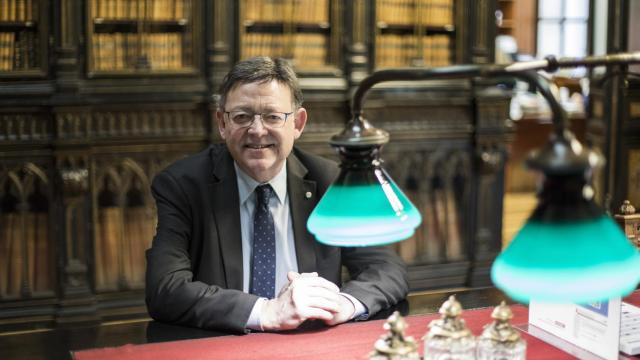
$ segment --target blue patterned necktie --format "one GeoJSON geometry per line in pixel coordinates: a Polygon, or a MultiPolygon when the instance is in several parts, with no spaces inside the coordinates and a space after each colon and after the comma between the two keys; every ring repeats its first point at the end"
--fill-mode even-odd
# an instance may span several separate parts
{"type": "Polygon", "coordinates": [[[273,192],[273,190],[269,184],[258,186],[255,190],[257,199],[254,216],[253,241],[251,279],[250,293],[270,299],[274,297],[275,293],[275,279],[276,261],[275,238],[275,231],[273,218],[269,210],[269,200],[273,192]]]}

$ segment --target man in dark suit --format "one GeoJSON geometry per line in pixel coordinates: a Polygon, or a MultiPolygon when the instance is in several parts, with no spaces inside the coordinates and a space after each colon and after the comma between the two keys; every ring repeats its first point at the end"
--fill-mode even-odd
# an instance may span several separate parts
{"type": "Polygon", "coordinates": [[[330,326],[354,319],[364,319],[404,298],[408,290],[405,264],[391,251],[384,248],[342,248],[327,246],[316,242],[305,226],[309,215],[337,174],[337,164],[298,149],[293,146],[302,133],[307,120],[306,110],[302,107],[302,96],[295,73],[285,60],[261,57],[242,61],[235,65],[223,82],[216,120],[224,144],[214,145],[200,153],[176,162],[156,176],[151,187],[158,211],[157,232],[151,248],[147,252],[146,299],[150,315],[157,320],[203,328],[246,332],[250,329],[272,331],[292,329],[309,319],[321,320],[330,326]],[[342,284],[341,265],[349,270],[350,280],[342,284]]]}

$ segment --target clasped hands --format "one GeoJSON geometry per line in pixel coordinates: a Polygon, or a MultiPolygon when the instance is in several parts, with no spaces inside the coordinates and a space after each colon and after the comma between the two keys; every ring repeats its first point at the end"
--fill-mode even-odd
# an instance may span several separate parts
{"type": "Polygon", "coordinates": [[[310,273],[299,273],[290,271],[287,275],[289,282],[280,291],[277,297],[264,302],[261,312],[260,319],[261,328],[265,331],[286,330],[295,329],[306,320],[317,319],[324,321],[328,325],[336,325],[350,320],[355,311],[354,304],[346,297],[340,294],[340,289],[333,283],[319,276],[316,272],[310,273]]]}

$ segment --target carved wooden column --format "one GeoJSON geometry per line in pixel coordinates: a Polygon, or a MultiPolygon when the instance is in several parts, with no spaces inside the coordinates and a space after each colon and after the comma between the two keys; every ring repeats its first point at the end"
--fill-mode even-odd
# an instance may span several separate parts
{"type": "MultiPolygon", "coordinates": [[[[230,2],[223,0],[210,0],[205,2],[205,11],[206,17],[205,21],[207,32],[205,39],[207,45],[206,60],[206,72],[208,80],[209,92],[210,96],[207,100],[208,104],[209,124],[209,142],[215,142],[220,140],[217,134],[215,120],[215,114],[218,99],[217,95],[218,89],[227,73],[231,68],[235,60],[232,44],[239,44],[239,39],[234,39],[234,34],[238,33],[237,15],[239,10],[240,2],[230,2]]],[[[236,49],[236,54],[240,53],[240,49],[236,49]]]]}
{"type": "Polygon", "coordinates": [[[60,194],[58,201],[59,209],[57,227],[60,242],[59,246],[61,269],[61,280],[60,307],[57,314],[56,321],[58,324],[99,321],[96,312],[95,301],[89,279],[89,261],[88,257],[90,244],[89,239],[89,209],[90,209],[88,156],[86,152],[72,151],[59,151],[56,155],[56,166],[58,170],[60,194]]]}
{"type": "MultiPolygon", "coordinates": [[[[628,71],[627,66],[613,66],[608,68],[607,75],[613,75],[605,82],[603,95],[604,109],[604,123],[606,128],[604,145],[603,149],[607,162],[604,168],[604,207],[612,213],[616,211],[617,206],[627,199],[636,204],[640,199],[640,192],[639,188],[640,174],[638,167],[640,163],[640,149],[637,145],[640,141],[637,121],[640,117],[640,82],[637,77],[628,77],[614,74],[628,71]]],[[[634,28],[630,25],[640,12],[637,5],[633,5],[629,0],[614,0],[609,2],[609,17],[607,36],[607,53],[613,53],[632,50],[637,51],[629,41],[634,28]]]]}
{"type": "Polygon", "coordinates": [[[366,0],[351,0],[344,3],[345,18],[346,58],[346,68],[349,87],[353,87],[358,85],[362,79],[368,75],[369,59],[369,54],[367,48],[367,43],[374,41],[370,37],[370,28],[366,14],[367,9],[372,12],[374,0],[364,1],[366,0]]]}
{"type": "Polygon", "coordinates": [[[509,122],[508,113],[510,96],[506,93],[497,93],[495,89],[476,90],[476,126],[475,135],[476,175],[472,185],[472,191],[477,195],[471,197],[477,202],[473,205],[475,224],[472,224],[472,231],[471,238],[473,243],[470,249],[469,257],[472,261],[469,277],[470,286],[482,286],[491,285],[490,276],[490,270],[492,262],[501,250],[502,244],[502,223],[503,203],[506,149],[511,138],[508,126],[509,122]]]}
{"type": "Polygon", "coordinates": [[[457,44],[462,45],[457,47],[458,54],[465,54],[465,57],[462,59],[464,63],[486,64],[494,61],[496,27],[495,18],[496,2],[489,0],[478,0],[474,1],[464,0],[458,0],[456,3],[457,8],[456,13],[463,25],[460,33],[457,37],[457,44]]]}
{"type": "Polygon", "coordinates": [[[236,34],[237,26],[235,11],[234,7],[240,6],[239,2],[231,2],[220,0],[210,0],[205,3],[205,12],[206,16],[205,23],[209,33],[206,38],[207,44],[207,72],[212,89],[214,93],[216,92],[226,74],[230,69],[234,61],[234,57],[232,53],[232,45],[234,40],[232,34],[236,34]]]}
{"type": "Polygon", "coordinates": [[[81,2],[70,0],[59,0],[55,2],[53,11],[58,20],[55,24],[54,35],[55,41],[54,45],[55,59],[54,71],[56,75],[56,85],[59,90],[65,92],[73,91],[78,88],[79,74],[78,53],[79,43],[79,39],[83,38],[80,33],[81,27],[80,25],[83,18],[81,15],[81,2]]]}

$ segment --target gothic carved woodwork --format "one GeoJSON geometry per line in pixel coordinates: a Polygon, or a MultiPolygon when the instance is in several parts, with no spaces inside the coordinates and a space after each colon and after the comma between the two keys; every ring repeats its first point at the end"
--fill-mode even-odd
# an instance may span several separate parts
{"type": "Polygon", "coordinates": [[[76,154],[60,154],[57,163],[62,193],[61,205],[64,216],[60,217],[62,221],[59,226],[64,238],[64,266],[62,291],[65,296],[76,296],[90,293],[89,286],[87,279],[87,255],[86,251],[88,218],[86,213],[89,184],[89,173],[87,156],[76,154]]]}
{"type": "Polygon", "coordinates": [[[28,162],[9,167],[0,165],[0,268],[0,299],[13,299],[51,296],[55,287],[55,269],[54,262],[55,248],[50,231],[51,183],[46,165],[41,163],[28,162]]]}
{"type": "MultiPolygon", "coordinates": [[[[215,97],[222,78],[241,54],[240,2],[217,0],[186,1],[196,5],[191,23],[157,21],[155,31],[185,34],[186,57],[194,61],[182,73],[135,69],[131,72],[95,71],[92,51],[96,33],[126,35],[136,31],[128,19],[97,20],[92,4],[107,5],[105,1],[39,0],[37,31],[40,40],[37,69],[19,74],[0,72],[0,268],[0,329],[22,329],[75,321],[111,320],[146,315],[143,293],[144,251],[151,243],[155,230],[156,218],[155,204],[149,189],[155,175],[175,160],[202,150],[210,143],[221,141],[215,123],[215,97]]],[[[395,246],[409,265],[412,289],[470,285],[469,275],[477,257],[475,249],[487,250],[487,260],[500,240],[494,212],[501,197],[500,181],[504,135],[504,99],[498,97],[479,102],[472,81],[441,81],[414,86],[403,86],[372,90],[364,111],[372,122],[390,132],[393,140],[383,150],[384,166],[422,212],[424,223],[412,238],[395,246]],[[480,202],[490,202],[491,219],[478,220],[480,202]],[[483,166],[477,166],[485,153],[483,166]]],[[[330,41],[326,68],[300,73],[309,121],[297,145],[316,154],[337,160],[336,152],[327,144],[330,137],[339,132],[349,117],[350,90],[373,69],[374,0],[329,1],[331,24],[312,25],[330,41]]],[[[491,1],[474,4],[465,0],[454,0],[455,28],[451,34],[454,62],[486,61],[491,53],[491,35],[476,34],[491,26],[491,1]]]]}
{"type": "Polygon", "coordinates": [[[10,112],[0,114],[0,141],[41,141],[51,138],[51,133],[48,118],[41,113],[10,112]]]}
{"type": "Polygon", "coordinates": [[[192,108],[181,109],[169,108],[160,108],[143,111],[111,110],[59,112],[55,115],[56,131],[58,139],[70,140],[77,139],[88,140],[93,139],[98,140],[102,139],[109,140],[116,137],[133,138],[179,136],[198,136],[206,132],[206,124],[197,110],[192,108]]]}
{"type": "Polygon", "coordinates": [[[96,173],[95,182],[96,186],[93,199],[94,222],[95,226],[93,260],[94,258],[94,277],[95,287],[98,292],[144,288],[144,252],[148,248],[155,233],[156,219],[156,211],[150,192],[150,179],[148,175],[151,169],[133,158],[129,157],[120,158],[100,157],[95,162],[96,173]]]}

